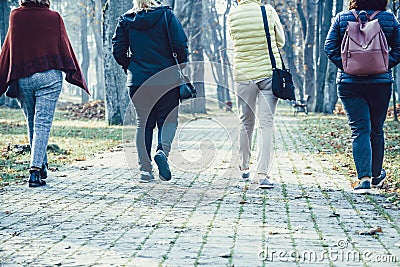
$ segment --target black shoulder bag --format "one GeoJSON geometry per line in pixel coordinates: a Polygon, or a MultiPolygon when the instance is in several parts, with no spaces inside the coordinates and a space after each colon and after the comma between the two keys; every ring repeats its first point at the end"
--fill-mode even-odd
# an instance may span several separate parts
{"type": "Polygon", "coordinates": [[[271,38],[269,30],[267,17],[265,7],[261,6],[262,13],[264,25],[268,46],[269,54],[271,61],[273,73],[272,80],[272,91],[275,96],[284,100],[295,100],[295,88],[292,80],[292,76],[289,69],[286,69],[284,63],[282,59],[282,65],[283,69],[278,69],[276,65],[276,61],[272,49],[271,42],[271,38]]]}
{"type": "Polygon", "coordinates": [[[196,98],[197,94],[196,90],[192,83],[191,83],[189,78],[183,74],[182,70],[179,64],[179,62],[177,58],[177,53],[174,51],[171,39],[168,22],[166,11],[164,14],[167,32],[169,43],[171,50],[173,58],[174,57],[178,70],[180,80],[179,91],[180,97],[180,101],[182,102],[187,99],[196,98]]]}

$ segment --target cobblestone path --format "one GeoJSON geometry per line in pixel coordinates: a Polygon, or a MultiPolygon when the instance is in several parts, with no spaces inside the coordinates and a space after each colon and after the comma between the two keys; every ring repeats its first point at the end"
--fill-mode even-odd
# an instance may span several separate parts
{"type": "Polygon", "coordinates": [[[365,196],[352,195],[349,179],[332,167],[332,162],[325,159],[323,153],[317,153],[314,140],[298,129],[304,123],[299,118],[278,116],[276,124],[276,154],[271,175],[275,181],[275,188],[271,190],[258,190],[257,181],[243,182],[237,169],[237,142],[239,126],[233,114],[214,118],[201,117],[181,124],[170,159],[174,178],[169,182],[157,181],[145,184],[139,183],[135,150],[129,137],[130,133],[127,127],[124,144],[118,151],[98,155],[92,159],[50,174],[47,187],[30,189],[24,183],[7,186],[0,193],[0,266],[246,266],[400,266],[400,227],[398,211],[382,208],[385,198],[378,193],[365,196]],[[377,227],[381,227],[383,233],[372,235],[361,235],[357,232],[377,227]]]}

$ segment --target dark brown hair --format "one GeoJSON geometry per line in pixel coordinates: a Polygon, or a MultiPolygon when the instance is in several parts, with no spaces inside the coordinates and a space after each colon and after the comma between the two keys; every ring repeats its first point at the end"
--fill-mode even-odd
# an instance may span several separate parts
{"type": "Polygon", "coordinates": [[[349,0],[349,10],[353,9],[360,10],[386,10],[386,5],[387,7],[388,0],[349,0]]]}
{"type": "Polygon", "coordinates": [[[27,3],[35,3],[40,5],[44,5],[45,6],[50,7],[50,0],[20,0],[21,5],[22,4],[27,3]]]}

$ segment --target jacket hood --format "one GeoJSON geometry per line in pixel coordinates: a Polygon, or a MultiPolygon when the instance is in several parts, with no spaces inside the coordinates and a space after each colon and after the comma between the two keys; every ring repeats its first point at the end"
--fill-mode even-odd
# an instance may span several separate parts
{"type": "Polygon", "coordinates": [[[256,3],[260,5],[262,4],[261,1],[262,0],[241,0],[239,3],[239,5],[243,4],[256,3]]]}
{"type": "Polygon", "coordinates": [[[131,27],[138,30],[145,30],[153,27],[159,20],[163,18],[164,14],[170,7],[166,6],[162,6],[151,10],[135,12],[134,10],[130,10],[123,15],[123,18],[128,24],[131,27]]]}

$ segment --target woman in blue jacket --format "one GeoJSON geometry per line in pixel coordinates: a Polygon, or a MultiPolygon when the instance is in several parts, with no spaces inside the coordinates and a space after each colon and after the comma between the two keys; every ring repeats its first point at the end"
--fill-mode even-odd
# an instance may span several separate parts
{"type": "MultiPolygon", "coordinates": [[[[384,136],[383,127],[389,104],[391,93],[393,80],[391,68],[397,65],[400,61],[400,25],[393,13],[386,11],[387,0],[349,0],[349,10],[355,9],[358,14],[363,9],[370,15],[377,10],[381,11],[375,17],[379,22],[390,47],[389,58],[389,69],[386,73],[366,76],[356,76],[344,73],[341,57],[341,44],[349,21],[357,21],[351,11],[343,11],[337,15],[328,33],[325,43],[325,51],[330,59],[338,68],[337,79],[338,89],[338,93],[348,117],[348,121],[352,131],[353,147],[353,156],[356,167],[359,183],[354,189],[354,193],[368,193],[372,187],[377,187],[381,185],[386,176],[386,172],[382,167],[384,155],[384,136]]],[[[365,15],[360,15],[362,20],[366,19],[365,15]]]]}
{"type": "Polygon", "coordinates": [[[187,38],[180,23],[169,7],[160,5],[154,0],[134,0],[134,8],[130,10],[120,17],[113,39],[113,54],[115,59],[127,74],[127,85],[130,90],[130,96],[136,111],[137,121],[136,143],[138,154],[142,182],[147,182],[153,180],[151,153],[153,130],[157,124],[158,130],[158,145],[154,159],[158,167],[160,179],[167,181],[171,179],[171,174],[167,159],[176,130],[178,121],[179,90],[177,86],[179,82],[177,69],[168,38],[166,23],[168,23],[173,48],[180,64],[187,61],[188,52],[187,45],[187,38]]]}

